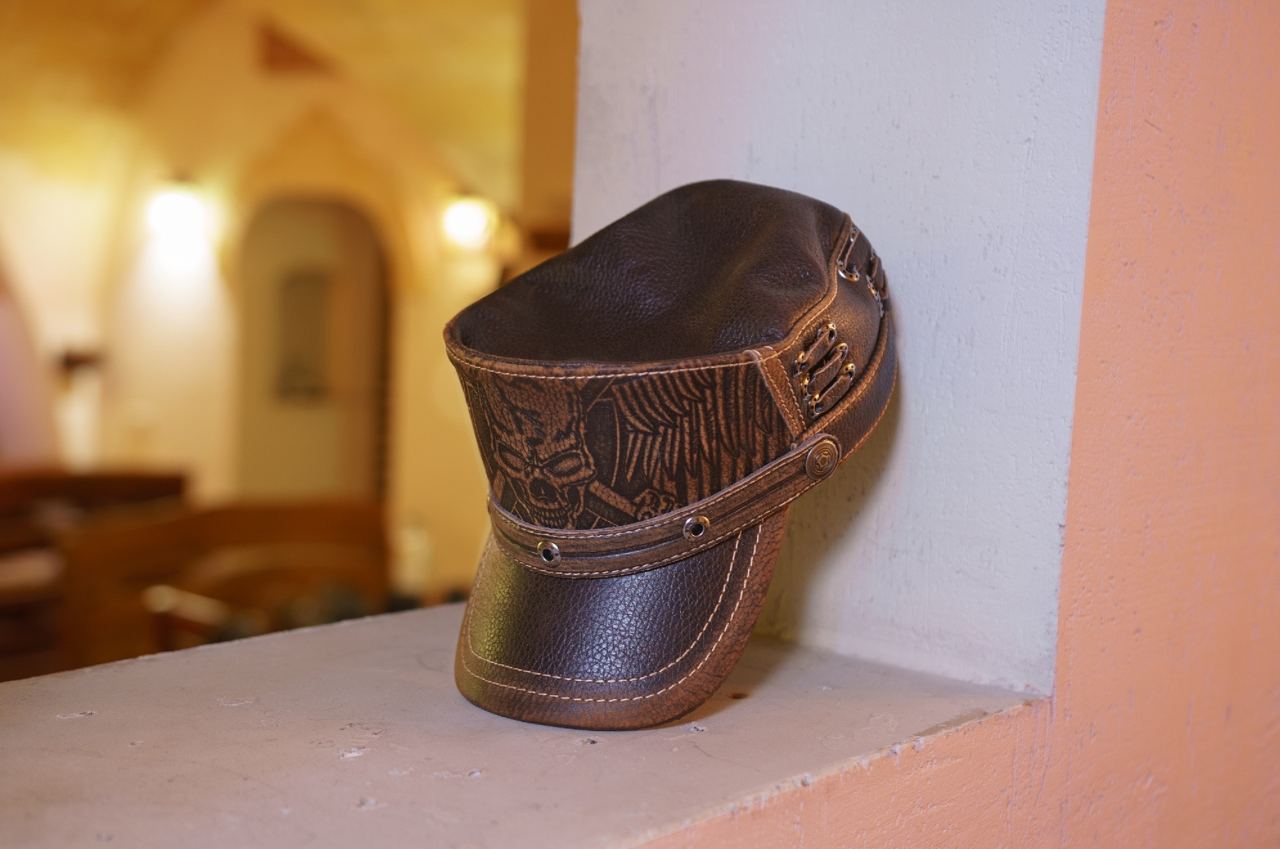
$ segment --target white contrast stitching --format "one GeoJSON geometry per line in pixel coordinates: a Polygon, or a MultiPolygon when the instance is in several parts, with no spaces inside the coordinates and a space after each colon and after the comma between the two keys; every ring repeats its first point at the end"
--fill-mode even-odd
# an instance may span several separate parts
{"type": "Polygon", "coordinates": [[[749,366],[753,364],[752,360],[718,363],[696,366],[661,368],[635,372],[610,372],[576,375],[545,375],[533,373],[496,369],[481,365],[457,355],[451,357],[459,364],[469,368],[501,375],[529,379],[552,380],[587,380],[629,378],[660,374],[670,374],[694,371],[707,371],[725,368],[749,366]]]}
{"type": "Polygon", "coordinates": [[[805,429],[803,415],[795,399],[794,394],[784,374],[784,387],[780,390],[774,373],[766,366],[765,360],[757,355],[757,364],[762,378],[768,388],[781,416],[784,420],[793,440],[805,429]]]}
{"type": "Polygon", "coordinates": [[[806,310],[806,314],[814,312],[819,312],[803,332],[794,335],[790,344],[785,345],[776,352],[775,356],[779,356],[805,343],[804,341],[824,318],[820,313],[826,310],[835,299],[840,289],[840,279],[836,271],[837,263],[841,248],[851,233],[856,231],[851,219],[846,215],[845,225],[842,225],[836,248],[830,257],[827,272],[830,283],[828,292],[813,305],[806,310]]]}
{"type": "Polygon", "coordinates": [[[746,520],[720,536],[706,543],[653,562],[611,570],[572,573],[541,568],[520,560],[515,561],[526,568],[539,573],[567,579],[588,579],[643,571],[665,565],[678,560],[682,560],[702,551],[722,543],[729,537],[761,521],[784,507],[806,490],[802,489],[781,502],[776,504],[746,520]]]}
{"type": "Polygon", "coordinates": [[[638,696],[604,698],[573,696],[539,691],[514,685],[502,683],[477,674],[467,663],[465,654],[461,656],[462,664],[468,673],[481,680],[493,685],[537,696],[551,698],[564,701],[583,702],[614,703],[644,700],[658,696],[678,686],[698,671],[712,656],[735,619],[749,581],[759,540],[762,533],[762,528],[757,530],[746,572],[735,604],[727,619],[724,627],[704,657],[688,672],[676,681],[657,691],[638,696]]]}
{"type": "MultiPolygon", "coordinates": [[[[493,665],[528,674],[565,681],[587,683],[625,683],[643,680],[660,674],[681,661],[696,646],[703,636],[722,603],[736,565],[741,535],[735,540],[728,569],[715,605],[697,634],[686,649],[677,657],[659,669],[643,675],[626,678],[606,679],[562,676],[514,666],[495,661],[476,652],[473,646],[469,624],[466,633],[466,647],[469,653],[480,660],[493,665]]],[[[505,552],[498,552],[506,557],[505,552]]],[[[521,565],[512,560],[515,565],[521,565]]]]}
{"type": "MultiPolygon", "coordinates": [[[[640,377],[698,371],[708,371],[726,368],[738,368],[778,358],[801,342],[823,318],[819,315],[783,349],[774,351],[768,355],[761,355],[752,348],[745,352],[751,359],[738,361],[691,366],[660,368],[638,371],[601,372],[589,374],[547,375],[507,369],[498,369],[480,364],[458,353],[450,352],[449,357],[456,363],[467,368],[506,376],[540,380],[596,380],[640,377]]],[[[825,310],[834,299],[839,289],[837,280],[816,306],[806,311],[825,310]]]]}

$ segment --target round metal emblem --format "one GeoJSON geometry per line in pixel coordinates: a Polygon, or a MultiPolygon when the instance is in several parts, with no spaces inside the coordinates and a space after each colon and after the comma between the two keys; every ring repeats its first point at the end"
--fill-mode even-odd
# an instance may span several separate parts
{"type": "Polygon", "coordinates": [[[839,448],[833,439],[823,439],[809,450],[805,462],[805,468],[808,475],[814,479],[820,479],[825,477],[833,471],[839,460],[839,448]]]}

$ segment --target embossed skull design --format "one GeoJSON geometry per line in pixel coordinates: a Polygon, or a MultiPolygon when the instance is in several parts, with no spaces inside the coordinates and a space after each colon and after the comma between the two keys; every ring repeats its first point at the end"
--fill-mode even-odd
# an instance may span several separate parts
{"type": "Polygon", "coordinates": [[[519,502],[516,512],[535,524],[558,528],[574,527],[583,510],[586,485],[596,476],[596,468],[585,442],[585,421],[580,396],[570,385],[554,384],[531,391],[522,380],[495,377],[479,387],[489,421],[494,461],[519,502]]]}

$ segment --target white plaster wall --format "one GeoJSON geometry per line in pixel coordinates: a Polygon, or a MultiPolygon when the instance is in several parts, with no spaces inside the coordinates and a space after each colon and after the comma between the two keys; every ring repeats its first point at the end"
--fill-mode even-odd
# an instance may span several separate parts
{"type": "Polygon", "coordinates": [[[961,3],[817,0],[704,0],[698,3],[583,0],[574,230],[578,239],[661,191],[691,180],[727,176],[774,184],[811,194],[848,210],[885,259],[899,334],[901,373],[897,402],[880,433],[838,476],[797,503],[763,628],[809,644],[975,681],[1047,692],[1052,683],[1058,585],[1102,30],[1103,0],[1066,4],[989,0],[961,3]]]}

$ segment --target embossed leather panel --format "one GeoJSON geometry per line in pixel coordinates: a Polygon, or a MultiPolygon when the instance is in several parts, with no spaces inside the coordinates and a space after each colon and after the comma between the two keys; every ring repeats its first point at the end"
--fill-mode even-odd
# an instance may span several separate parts
{"type": "Polygon", "coordinates": [[[718,491],[783,453],[791,440],[786,425],[770,397],[758,369],[749,363],[711,369],[578,379],[513,375],[464,366],[459,370],[494,497],[507,510],[529,522],[550,527],[592,528],[625,524],[655,516],[718,491]]]}

